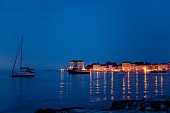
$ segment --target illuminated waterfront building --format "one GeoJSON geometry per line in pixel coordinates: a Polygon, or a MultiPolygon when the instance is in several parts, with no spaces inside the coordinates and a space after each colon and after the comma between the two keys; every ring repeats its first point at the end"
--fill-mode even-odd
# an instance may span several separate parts
{"type": "Polygon", "coordinates": [[[150,66],[150,70],[168,70],[168,64],[151,64],[150,66]]]}
{"type": "Polygon", "coordinates": [[[133,70],[135,70],[135,64],[133,64],[129,62],[122,62],[122,71],[129,72],[133,70]]]}
{"type": "Polygon", "coordinates": [[[168,68],[168,64],[159,64],[158,66],[158,70],[167,70],[168,68]]]}
{"type": "Polygon", "coordinates": [[[135,70],[139,72],[141,72],[148,71],[150,66],[151,65],[135,65],[135,70]]]}
{"type": "Polygon", "coordinates": [[[100,66],[102,65],[98,64],[93,64],[93,71],[100,71],[100,66]]]}
{"type": "Polygon", "coordinates": [[[84,61],[80,60],[73,60],[71,61],[70,61],[69,65],[69,69],[77,68],[78,69],[84,69],[84,61]]]}
{"type": "Polygon", "coordinates": [[[93,71],[115,71],[116,68],[112,65],[105,65],[97,64],[93,64],[93,71]]]}
{"type": "Polygon", "coordinates": [[[115,71],[116,67],[112,65],[108,65],[106,70],[109,71],[115,71]]]}
{"type": "Polygon", "coordinates": [[[167,66],[167,70],[170,70],[170,62],[168,62],[167,66]]]}

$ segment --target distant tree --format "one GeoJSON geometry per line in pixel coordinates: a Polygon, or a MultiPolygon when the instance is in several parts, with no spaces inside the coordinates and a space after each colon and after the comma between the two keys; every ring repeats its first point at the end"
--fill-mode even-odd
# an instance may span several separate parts
{"type": "Polygon", "coordinates": [[[111,64],[110,60],[109,62],[106,62],[106,65],[111,65],[111,64]]]}
{"type": "Polygon", "coordinates": [[[142,61],[140,62],[135,62],[135,64],[140,65],[144,65],[144,62],[142,61]]]}
{"type": "Polygon", "coordinates": [[[152,63],[148,62],[145,62],[145,65],[150,65],[152,63]]]}
{"type": "Polygon", "coordinates": [[[110,62],[106,62],[106,65],[110,65],[117,66],[117,63],[116,62],[112,62],[108,61],[110,62]]]}
{"type": "Polygon", "coordinates": [[[113,66],[117,66],[117,63],[115,62],[112,63],[113,66]]]}
{"type": "Polygon", "coordinates": [[[92,69],[93,68],[93,64],[88,64],[85,68],[88,70],[92,69]]]}
{"type": "Polygon", "coordinates": [[[98,62],[97,62],[96,64],[102,64],[98,62]]]}

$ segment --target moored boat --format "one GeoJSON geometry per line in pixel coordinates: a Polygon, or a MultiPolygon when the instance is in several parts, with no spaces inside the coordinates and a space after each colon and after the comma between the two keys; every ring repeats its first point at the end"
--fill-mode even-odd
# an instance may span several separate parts
{"type": "Polygon", "coordinates": [[[86,70],[82,70],[74,69],[70,69],[72,70],[67,70],[69,74],[90,74],[90,71],[86,70]]]}
{"type": "Polygon", "coordinates": [[[35,69],[32,69],[28,67],[22,67],[22,48],[23,42],[23,38],[22,36],[21,42],[19,46],[19,47],[15,61],[13,67],[12,72],[10,77],[34,77],[35,75],[35,69]],[[18,55],[20,51],[20,68],[19,72],[14,72],[14,70],[18,56],[18,55]]]}

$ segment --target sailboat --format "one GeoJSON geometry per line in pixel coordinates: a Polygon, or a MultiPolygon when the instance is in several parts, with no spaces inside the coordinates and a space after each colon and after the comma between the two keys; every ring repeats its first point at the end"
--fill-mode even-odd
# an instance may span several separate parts
{"type": "Polygon", "coordinates": [[[31,77],[35,76],[35,69],[32,69],[28,67],[22,67],[22,52],[23,54],[22,50],[23,42],[23,38],[22,36],[21,40],[18,51],[16,57],[12,70],[11,76],[9,77],[31,77]],[[20,68],[19,72],[14,72],[14,70],[16,63],[19,53],[20,51],[20,68]]]}

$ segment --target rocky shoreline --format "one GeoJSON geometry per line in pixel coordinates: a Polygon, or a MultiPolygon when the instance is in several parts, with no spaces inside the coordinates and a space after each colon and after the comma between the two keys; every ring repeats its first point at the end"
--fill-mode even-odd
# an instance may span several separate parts
{"type": "Polygon", "coordinates": [[[130,100],[114,101],[111,106],[110,108],[106,109],[99,110],[95,110],[87,109],[83,107],[72,107],[68,108],[54,109],[49,108],[45,109],[39,109],[34,113],[100,113],[119,113],[119,112],[123,113],[134,112],[134,113],[139,112],[160,112],[170,113],[170,96],[157,96],[153,98],[149,98],[140,100],[130,100]]]}

